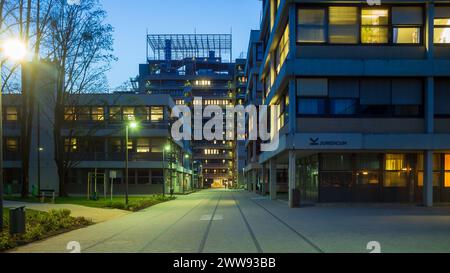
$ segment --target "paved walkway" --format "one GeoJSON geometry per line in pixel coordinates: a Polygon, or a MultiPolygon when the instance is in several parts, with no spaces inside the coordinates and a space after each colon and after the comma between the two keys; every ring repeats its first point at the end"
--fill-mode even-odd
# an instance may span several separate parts
{"type": "Polygon", "coordinates": [[[67,204],[58,204],[36,203],[27,203],[11,201],[4,201],[4,206],[8,208],[20,207],[25,206],[26,208],[41,211],[48,211],[54,209],[67,209],[71,210],[71,216],[76,217],[84,217],[91,220],[95,223],[98,223],[111,220],[120,217],[130,214],[131,213],[126,211],[115,209],[110,209],[94,208],[77,205],[67,204]]]}
{"type": "Polygon", "coordinates": [[[19,248],[15,252],[66,252],[67,242],[76,241],[80,243],[82,252],[104,252],[108,253],[123,252],[208,252],[212,253],[267,252],[367,252],[367,244],[371,241],[379,242],[382,252],[450,252],[450,208],[427,208],[411,206],[362,206],[322,206],[288,209],[285,203],[278,201],[271,201],[266,198],[242,191],[220,190],[207,190],[178,198],[177,200],[157,205],[146,210],[65,234],[19,248]]]}

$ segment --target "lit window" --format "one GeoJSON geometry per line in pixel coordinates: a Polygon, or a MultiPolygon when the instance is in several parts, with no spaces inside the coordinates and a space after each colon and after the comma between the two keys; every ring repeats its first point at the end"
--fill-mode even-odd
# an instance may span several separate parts
{"type": "Polygon", "coordinates": [[[444,185],[446,188],[450,188],[450,154],[446,154],[445,157],[445,178],[444,185]]]}
{"type": "Polygon", "coordinates": [[[450,17],[448,18],[443,18],[435,19],[434,22],[434,43],[437,44],[449,44],[450,42],[450,17]]]}
{"type": "Polygon", "coordinates": [[[329,39],[330,43],[354,44],[358,42],[358,34],[359,30],[358,19],[358,11],[357,7],[330,7],[329,12],[329,39]]]}
{"type": "Polygon", "coordinates": [[[305,43],[321,43],[325,42],[325,9],[299,9],[298,12],[297,40],[298,42],[305,43]]]}
{"type": "Polygon", "coordinates": [[[421,29],[417,27],[395,27],[393,30],[393,42],[399,44],[419,44],[420,42],[421,29]]]}
{"type": "Polygon", "coordinates": [[[200,86],[209,86],[211,85],[211,81],[209,80],[196,80],[195,83],[195,85],[200,86]]]}
{"type": "Polygon", "coordinates": [[[390,171],[403,170],[406,168],[406,164],[405,155],[403,154],[387,154],[386,157],[386,170],[390,171]]]}
{"type": "Polygon", "coordinates": [[[120,121],[121,119],[121,108],[119,107],[110,107],[109,112],[109,119],[112,121],[120,121]]]}
{"type": "Polygon", "coordinates": [[[149,153],[150,151],[150,140],[147,138],[143,138],[145,139],[138,139],[137,142],[137,153],[149,153]]]}
{"type": "Polygon", "coordinates": [[[403,7],[393,7],[392,10],[393,39],[393,43],[402,44],[419,44],[421,41],[421,36],[423,21],[423,9],[420,7],[403,7]]]}
{"type": "Polygon", "coordinates": [[[160,106],[155,106],[151,107],[151,121],[155,122],[162,121],[164,118],[164,107],[160,106]]]}
{"type": "Polygon", "coordinates": [[[361,16],[362,16],[361,20],[362,24],[361,33],[361,39],[362,43],[372,44],[387,43],[389,42],[389,9],[379,9],[363,8],[361,16]]]}
{"type": "Polygon", "coordinates": [[[97,121],[103,121],[104,119],[104,108],[102,107],[93,107],[92,110],[92,120],[97,121]]]}
{"type": "Polygon", "coordinates": [[[76,151],[78,147],[77,146],[77,139],[73,138],[66,138],[65,141],[65,152],[74,152],[76,151]]]}
{"type": "Polygon", "coordinates": [[[129,120],[127,121],[135,120],[135,109],[132,107],[124,107],[123,110],[123,116],[124,120],[129,120]]]}
{"type": "Polygon", "coordinates": [[[18,139],[14,138],[7,138],[6,141],[6,150],[10,152],[17,152],[18,150],[18,139]]]}
{"type": "Polygon", "coordinates": [[[65,111],[64,116],[65,121],[72,121],[76,120],[75,109],[74,107],[65,107],[65,111]]]}
{"type": "Polygon", "coordinates": [[[6,107],[6,120],[9,121],[17,121],[18,119],[18,111],[16,107],[6,107]]]}

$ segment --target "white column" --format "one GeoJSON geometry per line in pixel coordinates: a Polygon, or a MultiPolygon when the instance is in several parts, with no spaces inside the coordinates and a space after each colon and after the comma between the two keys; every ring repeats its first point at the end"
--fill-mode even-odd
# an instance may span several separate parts
{"type": "Polygon", "coordinates": [[[271,159],[269,162],[269,185],[270,199],[272,200],[276,200],[277,196],[276,174],[276,163],[274,159],[271,159]]]}
{"type": "Polygon", "coordinates": [[[295,178],[296,174],[296,154],[294,150],[293,151],[289,151],[289,157],[288,176],[289,196],[289,207],[292,208],[299,205],[294,203],[293,194],[293,190],[297,189],[296,188],[295,178]]]}
{"type": "Polygon", "coordinates": [[[424,152],[424,167],[423,192],[423,205],[427,207],[432,207],[433,205],[433,152],[428,150],[424,152]]]}

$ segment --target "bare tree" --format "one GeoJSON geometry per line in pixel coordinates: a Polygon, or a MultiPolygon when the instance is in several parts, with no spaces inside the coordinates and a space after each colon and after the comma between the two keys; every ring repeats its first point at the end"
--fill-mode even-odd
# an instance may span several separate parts
{"type": "Polygon", "coordinates": [[[55,95],[55,117],[53,134],[55,141],[55,160],[58,170],[61,196],[67,195],[64,186],[68,165],[64,153],[64,141],[61,135],[61,130],[64,123],[64,110],[69,95],[93,92],[99,92],[108,90],[105,73],[109,68],[110,62],[115,59],[112,54],[112,27],[104,22],[106,14],[97,0],[82,0],[79,5],[69,5],[66,0],[0,0],[0,35],[16,36],[24,41],[32,52],[32,63],[22,65],[23,74],[17,69],[19,65],[13,65],[5,69],[3,87],[10,89],[21,85],[22,105],[20,112],[22,168],[22,196],[27,197],[29,190],[29,177],[30,151],[36,86],[40,59],[50,59],[56,64],[58,72],[57,83],[57,91],[55,95]]]}
{"type": "MultiPolygon", "coordinates": [[[[51,34],[47,42],[47,47],[51,49],[51,53],[58,66],[57,88],[55,102],[54,138],[55,142],[55,161],[58,171],[60,196],[67,196],[65,185],[68,171],[70,166],[64,152],[64,139],[61,133],[64,123],[64,111],[71,95],[103,91],[108,90],[105,73],[110,68],[109,63],[115,59],[111,53],[113,50],[112,27],[104,22],[106,14],[101,8],[97,0],[82,0],[79,5],[68,5],[64,0],[58,0],[54,7],[50,24],[51,34]]],[[[75,133],[75,128],[72,128],[70,135],[75,133]]]]}

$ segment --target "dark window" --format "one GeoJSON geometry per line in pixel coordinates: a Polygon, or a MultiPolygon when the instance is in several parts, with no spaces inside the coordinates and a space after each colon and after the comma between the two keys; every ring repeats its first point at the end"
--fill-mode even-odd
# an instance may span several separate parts
{"type": "Polygon", "coordinates": [[[303,115],[322,115],[326,114],[325,108],[326,100],[323,98],[299,98],[298,101],[298,114],[303,115]]]}
{"type": "Polygon", "coordinates": [[[353,115],[357,113],[358,102],[357,99],[330,99],[330,114],[337,115],[353,115]]]}

